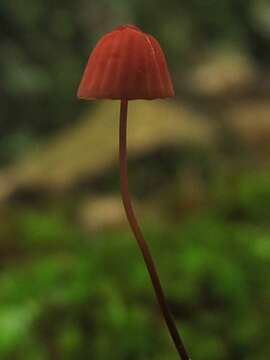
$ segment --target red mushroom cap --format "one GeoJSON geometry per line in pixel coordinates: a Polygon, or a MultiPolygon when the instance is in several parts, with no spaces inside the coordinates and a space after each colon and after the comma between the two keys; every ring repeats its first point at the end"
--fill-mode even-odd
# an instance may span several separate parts
{"type": "Polygon", "coordinates": [[[163,52],[157,40],[152,36],[143,32],[138,28],[132,25],[120,26],[103,36],[97,43],[90,56],[81,81],[78,91],[78,97],[84,99],[98,99],[102,98],[113,99],[150,99],[171,97],[174,96],[174,92],[172,83],[163,52]]]}

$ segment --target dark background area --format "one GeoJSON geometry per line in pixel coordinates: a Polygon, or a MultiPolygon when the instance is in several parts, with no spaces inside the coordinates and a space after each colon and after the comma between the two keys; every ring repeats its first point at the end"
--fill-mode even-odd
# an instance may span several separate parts
{"type": "Polygon", "coordinates": [[[4,360],[90,359],[169,360],[177,357],[160,316],[141,257],[125,220],[118,189],[117,136],[119,104],[114,101],[83,102],[76,99],[77,88],[90,51],[101,36],[120,24],[133,23],[158,39],[166,55],[176,93],[175,100],[131,102],[129,118],[129,172],[131,189],[138,215],[156,261],[171,308],[193,359],[204,360],[265,360],[269,358],[270,250],[270,6],[268,0],[187,0],[155,1],[129,0],[102,1],[1,0],[0,9],[0,256],[0,357],[4,360]]]}

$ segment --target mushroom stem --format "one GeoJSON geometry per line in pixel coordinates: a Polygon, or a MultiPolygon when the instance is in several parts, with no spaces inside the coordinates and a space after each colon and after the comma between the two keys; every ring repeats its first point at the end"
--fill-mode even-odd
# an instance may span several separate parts
{"type": "Polygon", "coordinates": [[[120,186],[123,203],[128,221],[133,233],[142,253],[157,299],[172,339],[178,352],[179,356],[182,360],[190,360],[182,340],[179,334],[174,320],[164,295],[156,268],[148,247],[136,218],[132,205],[128,189],[127,168],[127,139],[126,141],[127,124],[128,100],[123,98],[121,101],[120,117],[119,136],[119,153],[120,175],[120,186]]]}

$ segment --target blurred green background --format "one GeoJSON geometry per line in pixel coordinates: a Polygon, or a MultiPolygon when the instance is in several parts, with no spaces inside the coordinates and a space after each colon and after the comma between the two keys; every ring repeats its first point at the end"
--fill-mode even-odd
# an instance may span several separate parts
{"type": "Polygon", "coordinates": [[[99,360],[174,360],[177,356],[163,323],[139,252],[125,220],[118,189],[117,136],[119,104],[113,101],[81,102],[76,99],[76,92],[87,57],[99,37],[119,24],[132,23],[155,36],[165,51],[175,87],[176,99],[167,101],[135,101],[130,104],[129,129],[129,167],[130,185],[138,215],[155,259],[171,307],[193,360],[266,360],[270,358],[270,167],[270,4],[268,0],[216,0],[124,1],[0,0],[0,103],[1,107],[0,126],[0,358],[4,360],[94,359],[99,360]]]}

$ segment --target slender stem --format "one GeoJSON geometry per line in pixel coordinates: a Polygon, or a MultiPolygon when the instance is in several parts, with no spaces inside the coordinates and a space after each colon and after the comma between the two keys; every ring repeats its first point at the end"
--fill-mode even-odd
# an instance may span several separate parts
{"type": "Polygon", "coordinates": [[[183,360],[190,360],[182,340],[179,334],[164,295],[159,278],[153,260],[146,242],[145,241],[133,210],[128,188],[127,171],[127,140],[126,142],[127,125],[128,99],[122,99],[121,102],[119,136],[119,152],[120,174],[120,186],[123,203],[128,221],[142,253],[145,263],[149,273],[156,296],[170,334],[180,357],[183,360]]]}

